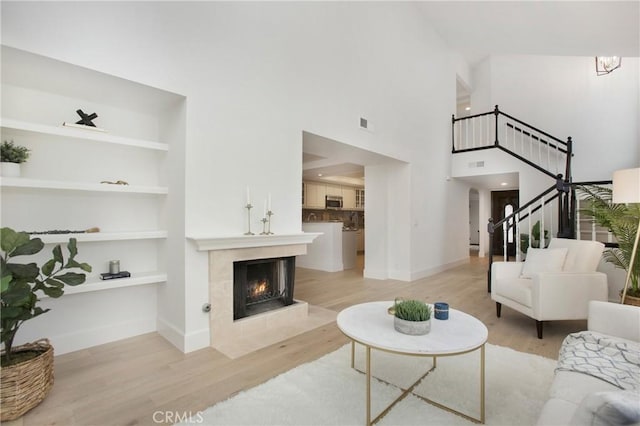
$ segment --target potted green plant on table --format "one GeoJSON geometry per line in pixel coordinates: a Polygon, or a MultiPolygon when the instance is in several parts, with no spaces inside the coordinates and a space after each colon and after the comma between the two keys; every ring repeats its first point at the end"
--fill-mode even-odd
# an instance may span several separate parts
{"type": "Polygon", "coordinates": [[[431,324],[430,320],[432,311],[431,306],[423,302],[416,300],[406,300],[396,299],[392,308],[394,319],[394,328],[398,331],[404,334],[415,335],[423,335],[429,333],[431,324]]]}
{"type": "Polygon", "coordinates": [[[603,255],[604,260],[618,268],[630,273],[630,286],[627,291],[625,303],[640,306],[640,256],[636,256],[633,265],[630,265],[631,256],[640,217],[640,203],[620,204],[613,204],[612,199],[613,192],[611,188],[595,185],[587,185],[578,187],[586,194],[584,200],[588,206],[580,210],[581,215],[593,218],[596,224],[609,230],[616,239],[618,247],[609,247],[604,250],[603,255]]]}
{"type": "Polygon", "coordinates": [[[12,344],[22,323],[49,311],[38,306],[39,294],[57,298],[63,295],[65,285],[75,286],[85,282],[86,274],[72,270],[91,272],[91,267],[87,264],[76,261],[77,250],[75,238],[70,238],[67,245],[68,256],[65,261],[60,244],[52,249],[52,257],[40,267],[35,262],[27,263],[15,263],[14,257],[35,255],[43,249],[44,244],[40,238],[31,238],[26,232],[18,232],[6,227],[0,229],[0,243],[2,252],[0,256],[1,308],[0,318],[1,328],[0,340],[4,346],[0,358],[0,420],[4,421],[16,419],[38,404],[45,398],[53,384],[53,348],[46,339],[16,347],[12,344]]]}
{"type": "Polygon", "coordinates": [[[20,164],[25,162],[29,156],[29,149],[23,146],[16,145],[13,140],[9,141],[4,141],[0,146],[0,175],[7,177],[16,177],[20,176],[20,164]]]}

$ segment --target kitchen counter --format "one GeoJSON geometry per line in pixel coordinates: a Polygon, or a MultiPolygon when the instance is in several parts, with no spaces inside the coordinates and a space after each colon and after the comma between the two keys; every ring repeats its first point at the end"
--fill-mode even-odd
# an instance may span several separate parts
{"type": "Polygon", "coordinates": [[[296,266],[306,268],[320,270],[330,272],[335,272],[355,267],[355,263],[357,247],[355,231],[343,231],[343,226],[342,222],[306,222],[302,224],[303,232],[323,233],[307,246],[307,254],[296,257],[296,266]]]}
{"type": "Polygon", "coordinates": [[[352,269],[356,266],[357,244],[357,237],[355,229],[351,230],[342,230],[342,251],[343,269],[352,269]]]}

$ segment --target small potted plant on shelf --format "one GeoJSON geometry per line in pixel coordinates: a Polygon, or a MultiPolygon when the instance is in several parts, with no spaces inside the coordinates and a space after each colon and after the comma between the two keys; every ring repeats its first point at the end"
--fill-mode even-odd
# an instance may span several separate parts
{"type": "Polygon", "coordinates": [[[393,306],[390,310],[394,316],[394,328],[401,333],[411,335],[423,335],[429,333],[431,324],[431,315],[432,311],[431,306],[423,302],[416,300],[408,300],[396,299],[393,306]]]}
{"type": "Polygon", "coordinates": [[[580,211],[581,215],[592,217],[596,224],[609,230],[616,239],[618,247],[607,247],[603,253],[603,260],[628,273],[631,267],[630,286],[627,291],[624,303],[633,305],[640,306],[640,256],[636,256],[634,264],[630,265],[631,256],[640,217],[640,203],[620,204],[613,204],[612,199],[613,192],[611,188],[595,185],[579,186],[586,195],[584,199],[588,206],[580,211]]]}
{"type": "Polygon", "coordinates": [[[25,162],[29,156],[29,151],[26,147],[15,144],[13,140],[9,141],[5,141],[0,146],[0,175],[7,177],[16,177],[20,176],[20,164],[25,162]]]}
{"type": "Polygon", "coordinates": [[[77,251],[75,238],[70,238],[67,245],[68,256],[65,260],[60,244],[52,249],[52,258],[39,267],[35,262],[27,263],[15,263],[13,258],[20,256],[28,256],[38,254],[45,246],[40,238],[32,238],[26,232],[18,232],[6,227],[0,229],[0,238],[1,252],[0,256],[1,310],[1,331],[0,340],[4,345],[0,358],[0,422],[16,419],[41,402],[46,396],[53,384],[53,348],[46,339],[16,347],[13,344],[17,331],[24,322],[49,311],[38,306],[39,296],[43,294],[56,299],[64,294],[64,285],[76,286],[85,282],[86,274],[72,270],[91,272],[89,264],[76,262],[77,251]]]}

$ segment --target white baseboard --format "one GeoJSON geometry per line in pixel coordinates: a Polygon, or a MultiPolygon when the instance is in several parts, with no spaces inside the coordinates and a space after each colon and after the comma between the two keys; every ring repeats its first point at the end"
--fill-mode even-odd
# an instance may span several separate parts
{"type": "Polygon", "coordinates": [[[187,333],[185,340],[185,347],[184,352],[187,353],[204,348],[211,346],[210,339],[210,332],[209,328],[205,328],[194,332],[187,333]]]}
{"type": "Polygon", "coordinates": [[[410,277],[410,281],[413,281],[431,276],[436,274],[459,266],[464,265],[469,263],[469,258],[465,257],[456,261],[451,262],[431,268],[425,269],[420,271],[412,272],[410,277]]]}
{"type": "Polygon", "coordinates": [[[156,331],[156,323],[154,319],[148,318],[120,323],[92,329],[84,329],[78,332],[64,334],[48,337],[54,347],[55,355],[60,355],[71,352],[140,335],[143,334],[156,331]]]}
{"type": "Polygon", "coordinates": [[[388,278],[387,272],[386,270],[378,269],[366,268],[363,270],[363,274],[364,278],[375,279],[384,280],[388,278]]]}
{"type": "Polygon", "coordinates": [[[430,276],[468,263],[470,258],[466,257],[458,260],[441,265],[435,267],[413,272],[404,270],[388,270],[365,268],[362,275],[366,278],[377,279],[390,279],[409,282],[430,276]]]}
{"type": "Polygon", "coordinates": [[[185,353],[184,346],[185,348],[184,339],[184,333],[172,324],[168,322],[161,318],[157,318],[157,332],[182,352],[185,353]]]}
{"type": "Polygon", "coordinates": [[[208,327],[203,329],[185,334],[172,324],[163,319],[158,318],[157,323],[157,332],[177,348],[184,353],[186,353],[205,348],[210,346],[210,332],[208,327]]]}

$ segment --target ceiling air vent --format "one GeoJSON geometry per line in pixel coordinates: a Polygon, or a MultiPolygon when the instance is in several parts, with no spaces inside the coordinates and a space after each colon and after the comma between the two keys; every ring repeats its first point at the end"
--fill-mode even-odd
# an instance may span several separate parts
{"type": "Polygon", "coordinates": [[[468,167],[471,168],[480,168],[484,167],[484,161],[478,161],[476,162],[472,162],[468,163],[468,167]]]}
{"type": "Polygon", "coordinates": [[[360,117],[359,121],[360,123],[360,127],[364,129],[368,129],[368,120],[366,118],[360,117]]]}

